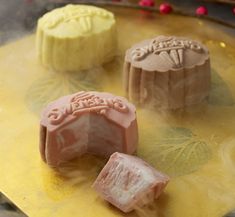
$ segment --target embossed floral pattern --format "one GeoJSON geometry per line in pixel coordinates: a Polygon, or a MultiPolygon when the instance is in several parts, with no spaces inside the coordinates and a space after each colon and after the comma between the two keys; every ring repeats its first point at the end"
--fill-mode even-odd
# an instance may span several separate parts
{"type": "Polygon", "coordinates": [[[94,16],[98,16],[104,18],[106,18],[113,17],[112,13],[109,12],[102,9],[94,8],[80,7],[76,7],[69,5],[68,6],[63,8],[64,9],[56,9],[62,11],[60,14],[55,16],[55,14],[53,13],[46,14],[47,18],[43,20],[43,21],[45,25],[48,29],[52,29],[55,28],[62,23],[76,22],[80,24],[80,28],[84,31],[82,32],[88,32],[92,30],[92,17],[94,16]]]}
{"type": "Polygon", "coordinates": [[[202,49],[200,45],[195,41],[183,39],[178,39],[171,37],[165,37],[162,39],[157,39],[159,38],[154,39],[146,46],[134,49],[132,52],[132,59],[136,61],[140,61],[142,60],[151,53],[158,55],[171,65],[174,67],[181,67],[183,63],[183,51],[186,49],[190,49],[196,52],[202,52],[202,49]]]}
{"type": "Polygon", "coordinates": [[[55,125],[59,124],[63,121],[65,117],[69,115],[78,116],[83,113],[88,112],[95,112],[101,114],[106,114],[107,110],[111,108],[119,112],[124,113],[128,112],[128,108],[124,102],[120,99],[115,97],[111,98],[103,98],[91,93],[87,93],[87,92],[82,91],[73,96],[70,102],[66,105],[60,108],[55,108],[50,111],[48,115],[49,120],[51,124],[55,125]]]}

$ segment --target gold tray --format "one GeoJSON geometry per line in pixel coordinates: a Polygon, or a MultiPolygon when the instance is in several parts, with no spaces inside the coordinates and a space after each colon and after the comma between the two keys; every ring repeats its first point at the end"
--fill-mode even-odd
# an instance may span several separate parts
{"type": "Polygon", "coordinates": [[[235,45],[234,36],[229,33],[226,28],[213,23],[195,18],[183,17],[175,15],[163,16],[156,14],[148,15],[137,10],[121,8],[108,8],[116,14],[118,26],[119,50],[119,56],[112,62],[100,68],[77,74],[56,73],[45,69],[37,62],[35,51],[35,34],[30,35],[19,40],[0,47],[0,175],[0,190],[16,203],[27,214],[32,217],[115,217],[119,216],[132,217],[220,217],[235,207],[235,133],[235,45]],[[159,169],[169,174],[172,178],[163,195],[151,205],[125,215],[98,197],[91,186],[97,175],[105,163],[104,160],[91,156],[86,156],[72,162],[56,171],[49,168],[40,158],[38,149],[39,121],[39,112],[46,103],[63,95],[82,90],[95,90],[111,92],[122,96],[121,74],[124,55],[125,50],[133,44],[143,39],[154,37],[160,34],[181,35],[200,40],[208,46],[211,54],[212,74],[212,86],[208,103],[171,114],[138,108],[137,112],[140,134],[140,141],[138,149],[138,155],[159,169]]]}

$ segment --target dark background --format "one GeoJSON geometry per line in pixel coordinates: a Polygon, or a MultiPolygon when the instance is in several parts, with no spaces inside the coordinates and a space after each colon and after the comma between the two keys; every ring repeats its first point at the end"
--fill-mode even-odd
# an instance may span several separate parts
{"type": "MultiPolygon", "coordinates": [[[[0,44],[6,43],[8,41],[20,37],[35,28],[37,18],[41,16],[41,15],[59,5],[59,4],[54,2],[76,2],[76,0],[67,1],[65,0],[0,0],[0,44]]],[[[209,16],[219,19],[231,24],[235,25],[235,16],[233,13],[233,7],[235,7],[235,0],[233,4],[227,4],[208,2],[196,0],[169,0],[168,2],[172,4],[174,9],[174,7],[180,8],[183,11],[191,12],[193,14],[195,13],[195,9],[200,5],[204,5],[208,8],[209,16]]],[[[160,1],[156,1],[156,8],[162,2],[160,1]]],[[[228,30],[235,34],[235,28],[228,30]]],[[[138,3],[138,1],[130,0],[133,3],[138,3]]],[[[113,0],[107,0],[109,2],[113,0]]],[[[128,1],[124,0],[122,1],[128,1]]],[[[187,17],[184,18],[187,19],[187,17]]]]}

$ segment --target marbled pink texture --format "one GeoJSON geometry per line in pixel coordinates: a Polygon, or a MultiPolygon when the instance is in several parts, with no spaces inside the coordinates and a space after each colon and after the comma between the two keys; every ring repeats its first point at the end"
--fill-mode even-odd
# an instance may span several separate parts
{"type": "Polygon", "coordinates": [[[136,117],[136,111],[135,106],[122,97],[115,96],[109,93],[95,92],[80,92],[75,94],[63,97],[49,104],[42,113],[40,125],[40,150],[42,158],[46,163],[54,167],[58,166],[60,164],[82,155],[88,153],[104,157],[108,157],[116,151],[131,154],[135,152],[138,144],[138,129],[136,117]],[[93,96],[92,101],[84,101],[84,97],[82,103],[78,101],[71,107],[71,105],[78,94],[81,100],[80,96],[93,96]],[[101,100],[103,103],[102,107],[105,107],[105,110],[101,110],[98,104],[91,104],[96,98],[101,100]],[[108,100],[112,102],[112,98],[114,103],[118,100],[122,102],[121,106],[109,104],[105,105],[104,103],[108,100]],[[73,114],[70,110],[66,110],[69,106],[74,109],[73,114]],[[63,115],[63,119],[58,119],[58,115],[63,115]]]}
{"type": "Polygon", "coordinates": [[[153,202],[153,200],[159,197],[162,192],[169,181],[169,177],[166,175],[158,171],[143,160],[137,157],[117,152],[112,154],[108,162],[102,170],[93,185],[94,188],[102,198],[106,200],[124,212],[129,212],[146,204],[153,202]]]}

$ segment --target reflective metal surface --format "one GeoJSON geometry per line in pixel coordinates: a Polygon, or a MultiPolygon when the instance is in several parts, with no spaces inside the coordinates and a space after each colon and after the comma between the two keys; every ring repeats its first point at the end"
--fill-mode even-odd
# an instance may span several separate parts
{"type": "Polygon", "coordinates": [[[105,217],[124,216],[133,217],[140,216],[157,217],[180,217],[184,216],[193,217],[220,217],[234,209],[235,193],[235,134],[235,48],[234,37],[225,32],[223,27],[213,23],[194,18],[187,18],[174,15],[162,16],[156,14],[152,15],[129,9],[120,9],[109,8],[117,15],[119,46],[119,55],[114,61],[99,68],[74,74],[58,73],[43,68],[37,61],[35,51],[35,34],[29,35],[0,47],[0,170],[1,174],[0,183],[0,190],[9,196],[24,212],[33,217],[68,217],[72,216],[91,217],[101,216],[105,217]],[[91,89],[111,92],[118,95],[123,95],[121,80],[122,67],[125,50],[133,44],[143,39],[153,37],[160,34],[172,35],[182,35],[201,41],[208,46],[211,54],[212,74],[212,82],[210,96],[207,103],[173,113],[159,112],[139,107],[137,112],[140,132],[140,141],[137,155],[143,158],[154,166],[170,175],[172,179],[163,195],[152,205],[128,214],[123,214],[98,197],[91,185],[106,161],[92,156],[85,156],[80,159],[75,160],[57,170],[52,170],[40,160],[38,148],[39,124],[39,115],[40,111],[46,103],[63,95],[81,90],[91,89]]]}

